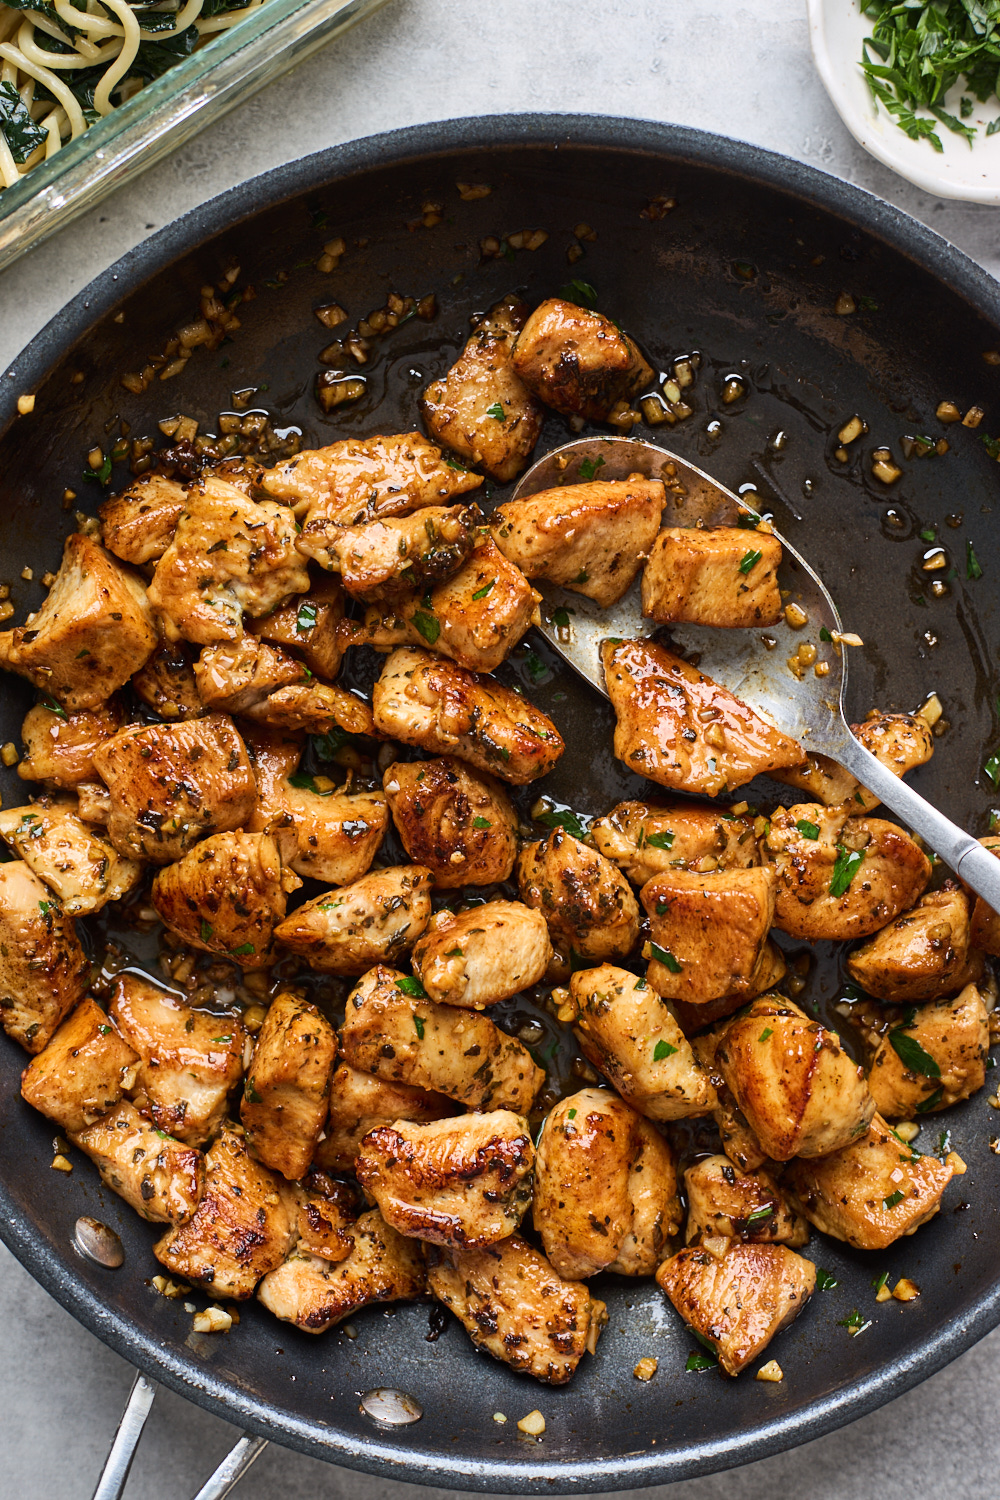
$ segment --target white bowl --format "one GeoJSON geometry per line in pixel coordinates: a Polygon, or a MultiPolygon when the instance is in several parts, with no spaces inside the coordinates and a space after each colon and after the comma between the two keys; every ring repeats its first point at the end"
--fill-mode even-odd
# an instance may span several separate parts
{"type": "MultiPolygon", "coordinates": [[[[986,138],[983,127],[1000,117],[1000,104],[995,98],[984,105],[975,100],[973,113],[965,123],[977,128],[977,138],[971,149],[966,140],[939,123],[937,133],[944,149],[939,154],[927,140],[910,140],[881,105],[877,109],[860,64],[863,37],[871,34],[872,23],[865,17],[857,0],[807,0],[812,53],[824,86],[847,128],[869,153],[921,189],[940,197],[989,204],[1000,204],[1000,133],[986,138]]],[[[956,85],[946,97],[943,107],[957,118],[963,89],[956,85]]]]}

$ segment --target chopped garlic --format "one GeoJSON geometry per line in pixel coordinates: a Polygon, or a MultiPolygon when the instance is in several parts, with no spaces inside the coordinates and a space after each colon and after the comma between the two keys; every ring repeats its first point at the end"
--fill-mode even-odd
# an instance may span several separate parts
{"type": "Polygon", "coordinates": [[[639,1360],[633,1370],[634,1377],[643,1382],[649,1382],[656,1373],[658,1368],[658,1359],[646,1356],[639,1360]]]}
{"type": "Polygon", "coordinates": [[[967,1170],[967,1166],[963,1159],[955,1152],[951,1150],[945,1158],[945,1164],[951,1166],[955,1175],[964,1175],[967,1170]]]}
{"type": "Polygon", "coordinates": [[[920,1289],[911,1279],[903,1277],[899,1280],[892,1292],[892,1297],[901,1302],[909,1302],[920,1296],[920,1289]]]}
{"type": "Polygon", "coordinates": [[[519,1431],[531,1436],[540,1436],[546,1431],[546,1422],[541,1412],[536,1409],[517,1422],[519,1431]]]}
{"type": "Polygon", "coordinates": [[[213,1306],[202,1312],[196,1314],[193,1321],[194,1332],[205,1333],[225,1333],[231,1329],[233,1321],[231,1314],[218,1307],[213,1306]]]}
{"type": "Polygon", "coordinates": [[[756,1373],[755,1380],[772,1383],[777,1383],[783,1381],[783,1372],[781,1368],[775,1360],[770,1360],[763,1365],[756,1373]]]}
{"type": "Polygon", "coordinates": [[[35,394],[21,394],[17,400],[17,410],[20,415],[27,415],[33,412],[35,405],[35,394]]]}

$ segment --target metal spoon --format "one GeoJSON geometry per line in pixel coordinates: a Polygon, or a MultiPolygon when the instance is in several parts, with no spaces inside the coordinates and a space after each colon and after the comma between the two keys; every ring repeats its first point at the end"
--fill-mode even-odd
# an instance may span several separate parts
{"type": "MultiPolygon", "coordinates": [[[[807,624],[795,630],[784,621],[765,630],[719,629],[689,625],[671,626],[670,636],[683,654],[700,653],[700,667],[779,729],[802,744],[807,754],[822,754],[837,762],[918,833],[953,871],[996,910],[1000,910],[1000,861],[887,769],[852,735],[843,711],[850,648],[836,642],[843,629],[835,603],[815,571],[782,536],[783,555],[780,582],[807,617],[807,624]],[[815,646],[816,660],[828,662],[829,674],[818,678],[810,668],[799,677],[786,664],[804,642],[815,646]]],[[[550,452],[525,473],[514,492],[513,500],[588,479],[623,479],[634,473],[665,480],[668,492],[664,523],[678,526],[751,524],[757,514],[750,505],[679,456],[650,443],[626,438],[578,439],[550,452]]],[[[604,610],[582,595],[535,580],[544,597],[542,633],[567,663],[601,693],[608,696],[599,647],[607,636],[634,639],[650,636],[657,626],[642,616],[639,578],[618,603],[604,610]]]]}

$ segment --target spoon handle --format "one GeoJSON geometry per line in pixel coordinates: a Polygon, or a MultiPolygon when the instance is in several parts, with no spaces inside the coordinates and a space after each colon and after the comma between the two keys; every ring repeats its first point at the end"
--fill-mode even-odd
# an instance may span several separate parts
{"type": "Polygon", "coordinates": [[[836,746],[835,758],[927,843],[961,880],[965,882],[995,910],[1000,911],[1000,861],[884,766],[852,734],[836,746]]]}

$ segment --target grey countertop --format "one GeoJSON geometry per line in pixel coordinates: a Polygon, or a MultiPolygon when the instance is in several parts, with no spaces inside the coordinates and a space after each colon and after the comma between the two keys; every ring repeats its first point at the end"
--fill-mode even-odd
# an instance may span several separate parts
{"type": "MultiPolygon", "coordinates": [[[[519,110],[588,111],[682,123],[736,136],[795,157],[876,192],[925,222],[995,273],[1000,270],[1000,212],[940,201],[913,189],[864,154],[841,125],[811,65],[803,0],[748,0],[724,6],[716,0],[547,0],[541,27],[539,0],[505,0],[479,7],[462,0],[393,0],[371,20],[260,95],[0,276],[0,369],[89,280],[148,234],[233,184],[290,159],[354,137],[436,119],[519,110]]],[[[675,1500],[760,1500],[778,1493],[825,1500],[932,1500],[947,1493],[992,1500],[1000,1454],[998,1332],[916,1390],[868,1418],[786,1455],[674,1487],[675,1500]]],[[[28,1500],[88,1500],[130,1385],[129,1367],[71,1319],[0,1248],[0,1496],[28,1500]]],[[[162,1392],[156,1399],[127,1492],[129,1500],[183,1500],[194,1493],[233,1441],[233,1430],[176,1397],[162,1392]]],[[[235,1492],[247,1500],[350,1495],[353,1500],[418,1500],[421,1488],[358,1475],[271,1447],[235,1492]]]]}

